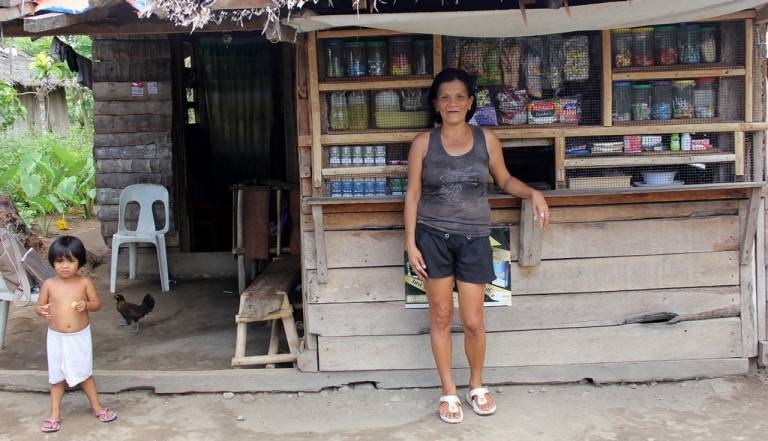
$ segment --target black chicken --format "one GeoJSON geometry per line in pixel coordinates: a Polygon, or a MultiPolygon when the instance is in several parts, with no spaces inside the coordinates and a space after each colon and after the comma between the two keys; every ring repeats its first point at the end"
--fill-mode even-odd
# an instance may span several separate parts
{"type": "Polygon", "coordinates": [[[114,296],[117,302],[116,308],[125,321],[125,326],[130,325],[133,321],[135,324],[135,329],[133,334],[138,334],[139,330],[139,320],[154,309],[155,301],[151,294],[146,294],[143,299],[141,305],[132,304],[126,301],[123,295],[118,294],[114,296]]]}

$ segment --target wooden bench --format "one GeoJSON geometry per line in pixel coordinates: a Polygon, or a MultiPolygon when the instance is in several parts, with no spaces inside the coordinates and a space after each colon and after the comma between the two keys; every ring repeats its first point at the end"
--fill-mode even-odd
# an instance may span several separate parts
{"type": "Polygon", "coordinates": [[[275,363],[296,363],[299,351],[299,339],[288,294],[293,287],[300,274],[300,262],[297,256],[286,255],[274,259],[241,294],[239,311],[235,318],[237,329],[235,355],[232,359],[232,366],[237,367],[263,364],[273,368],[275,363]],[[248,323],[271,320],[271,335],[267,355],[246,356],[245,352],[248,323]],[[282,322],[289,348],[289,354],[277,354],[279,340],[278,329],[278,321],[282,322]]]}

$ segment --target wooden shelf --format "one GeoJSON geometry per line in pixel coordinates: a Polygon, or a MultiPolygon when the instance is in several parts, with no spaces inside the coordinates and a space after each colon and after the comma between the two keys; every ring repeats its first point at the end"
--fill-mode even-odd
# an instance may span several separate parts
{"type": "MultiPolygon", "coordinates": [[[[534,128],[527,126],[518,128],[517,126],[501,126],[485,127],[490,129],[501,139],[550,139],[561,137],[607,136],[630,135],[672,134],[690,132],[694,133],[753,132],[768,130],[768,123],[760,122],[749,123],[741,122],[717,122],[719,123],[651,125],[597,126],[564,126],[544,125],[534,128]]],[[[404,129],[398,132],[372,129],[364,132],[356,132],[321,135],[321,143],[325,145],[346,145],[376,143],[410,143],[416,135],[430,129],[404,129]]]]}
{"type": "Polygon", "coordinates": [[[365,77],[358,80],[345,80],[330,82],[321,82],[319,85],[319,92],[340,91],[373,90],[415,88],[429,88],[433,82],[432,77],[426,77],[420,76],[407,79],[394,79],[395,77],[365,77]]]}
{"type": "Polygon", "coordinates": [[[688,152],[676,154],[649,154],[645,155],[637,154],[628,154],[621,156],[602,156],[586,155],[579,157],[565,158],[565,168],[570,169],[608,167],[623,167],[646,166],[671,165],[677,165],[701,163],[711,163],[736,162],[736,153],[728,153],[688,152]]]}
{"type": "Polygon", "coordinates": [[[374,166],[352,167],[324,168],[322,170],[323,176],[356,175],[374,174],[397,173],[403,173],[407,172],[407,165],[388,165],[386,166],[374,166]]]}
{"type": "Polygon", "coordinates": [[[747,70],[743,67],[731,66],[733,67],[708,67],[689,65],[690,67],[682,69],[678,65],[671,68],[661,67],[629,69],[614,69],[611,76],[613,81],[673,80],[682,79],[690,79],[708,77],[744,77],[747,70]]]}

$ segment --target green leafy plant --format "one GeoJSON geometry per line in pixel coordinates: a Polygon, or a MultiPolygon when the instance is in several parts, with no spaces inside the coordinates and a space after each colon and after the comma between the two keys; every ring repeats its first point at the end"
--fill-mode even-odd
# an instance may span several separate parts
{"type": "Polygon", "coordinates": [[[7,81],[0,81],[0,130],[4,130],[11,126],[17,119],[26,116],[26,110],[19,100],[15,89],[11,83],[7,81]]]}

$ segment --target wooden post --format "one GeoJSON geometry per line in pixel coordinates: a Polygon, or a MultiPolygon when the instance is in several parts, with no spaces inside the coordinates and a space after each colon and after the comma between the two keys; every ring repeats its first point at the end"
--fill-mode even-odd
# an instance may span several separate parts
{"type": "Polygon", "coordinates": [[[309,33],[308,44],[309,91],[311,122],[312,154],[312,177],[313,187],[318,188],[322,186],[322,177],[321,173],[323,156],[321,138],[321,111],[319,89],[319,80],[317,66],[317,34],[314,32],[309,33]]]}
{"type": "Polygon", "coordinates": [[[442,58],[442,36],[438,35],[433,35],[433,70],[435,75],[442,70],[443,65],[442,58]]]}
{"type": "Polygon", "coordinates": [[[756,294],[755,283],[755,270],[754,261],[750,261],[749,263],[740,265],[740,288],[741,294],[740,298],[741,304],[741,309],[740,313],[741,319],[742,349],[742,357],[748,358],[755,357],[757,353],[758,340],[755,307],[756,294]]]}
{"type": "Polygon", "coordinates": [[[565,137],[557,137],[554,144],[555,146],[555,156],[556,178],[556,189],[564,189],[566,184],[565,157],[566,140],[565,137]]]}
{"type": "Polygon", "coordinates": [[[766,303],[766,292],[765,241],[766,237],[765,232],[765,199],[761,199],[757,215],[755,261],[756,261],[756,278],[757,306],[757,318],[758,340],[763,342],[768,336],[768,327],[766,321],[768,314],[768,309],[766,303]]]}
{"type": "Polygon", "coordinates": [[[523,267],[527,267],[540,265],[541,260],[543,237],[543,231],[539,225],[538,219],[534,218],[533,204],[530,199],[523,199],[521,203],[519,232],[520,230],[518,257],[518,264],[523,267]]]}
{"type": "MultiPolygon", "coordinates": [[[[276,318],[270,321],[271,330],[270,335],[270,339],[268,349],[268,355],[272,355],[277,354],[279,343],[279,337],[278,330],[279,322],[276,318]]],[[[264,368],[275,368],[275,364],[267,364],[264,368]]]]}
{"type": "Polygon", "coordinates": [[[611,35],[610,30],[601,30],[602,48],[602,109],[603,107],[602,122],[603,126],[613,126],[612,117],[612,58],[611,35]]]}
{"type": "Polygon", "coordinates": [[[246,287],[246,281],[244,255],[243,219],[243,187],[237,187],[237,214],[236,247],[238,251],[237,258],[238,288],[239,294],[242,294],[246,287]]]}
{"type": "Polygon", "coordinates": [[[321,205],[312,205],[312,213],[314,229],[316,254],[316,260],[318,279],[319,283],[323,284],[327,282],[328,273],[324,231],[323,218],[323,211],[321,205]]]}
{"type": "Polygon", "coordinates": [[[753,256],[753,242],[755,238],[757,223],[757,216],[761,201],[761,188],[756,188],[751,191],[749,199],[739,210],[741,234],[740,239],[740,263],[743,265],[750,264],[753,256]]]}
{"type": "Polygon", "coordinates": [[[753,82],[754,74],[753,70],[754,54],[754,19],[747,19],[745,22],[745,81],[744,97],[745,107],[744,122],[753,122],[753,82]]]}
{"type": "Polygon", "coordinates": [[[276,256],[280,256],[281,252],[281,205],[282,191],[279,187],[276,190],[276,256]]]}
{"type": "Polygon", "coordinates": [[[743,177],[745,174],[745,133],[737,130],[734,134],[734,150],[736,155],[735,168],[735,175],[738,177],[743,177]]]}

